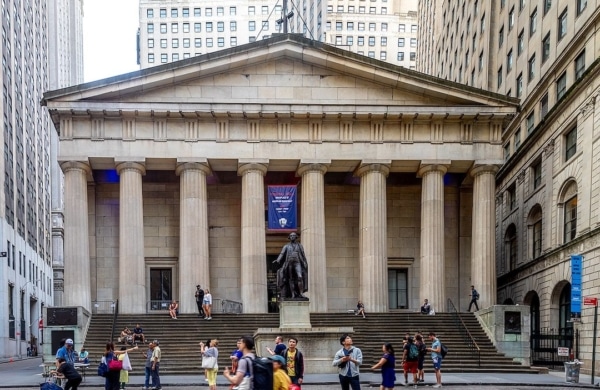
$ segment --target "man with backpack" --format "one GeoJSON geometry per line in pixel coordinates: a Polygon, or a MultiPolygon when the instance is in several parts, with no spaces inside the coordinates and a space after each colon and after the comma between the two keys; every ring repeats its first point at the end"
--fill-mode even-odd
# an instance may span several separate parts
{"type": "Polygon", "coordinates": [[[417,344],[414,343],[413,337],[408,337],[407,341],[403,348],[403,360],[402,360],[405,376],[405,385],[409,384],[408,383],[408,374],[409,372],[413,374],[413,381],[414,387],[417,387],[418,381],[417,375],[418,371],[418,367],[419,351],[417,344]]]}
{"type": "Polygon", "coordinates": [[[431,348],[427,348],[427,351],[431,352],[433,367],[435,372],[436,380],[436,385],[432,386],[434,388],[438,388],[442,387],[441,380],[441,374],[442,352],[442,348],[440,340],[436,336],[434,332],[429,332],[429,338],[432,342],[431,348]]]}
{"type": "Polygon", "coordinates": [[[256,390],[271,389],[273,386],[273,365],[271,360],[264,358],[258,358],[251,352],[254,347],[254,339],[250,336],[243,336],[240,340],[239,348],[242,352],[242,358],[239,359],[237,371],[232,375],[230,368],[226,367],[223,373],[224,377],[232,384],[236,386],[238,390],[256,390]]]}
{"type": "Polygon", "coordinates": [[[474,304],[477,312],[479,309],[477,301],[479,300],[480,296],[476,289],[475,289],[473,285],[471,285],[471,292],[470,297],[471,295],[471,300],[468,309],[469,313],[471,310],[472,305],[474,304]]]}

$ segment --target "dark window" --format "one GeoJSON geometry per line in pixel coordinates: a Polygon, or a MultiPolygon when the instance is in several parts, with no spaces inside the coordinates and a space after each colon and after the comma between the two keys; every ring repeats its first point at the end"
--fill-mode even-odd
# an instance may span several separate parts
{"type": "Polygon", "coordinates": [[[587,0],[577,0],[577,16],[578,16],[583,12],[587,5],[587,0]]]}
{"type": "Polygon", "coordinates": [[[566,91],[566,72],[563,72],[563,73],[558,79],[556,83],[557,93],[557,100],[559,100],[565,95],[566,91]]]}
{"type": "Polygon", "coordinates": [[[577,127],[575,127],[572,129],[566,134],[565,139],[565,146],[566,144],[565,153],[565,161],[568,161],[571,157],[575,155],[577,150],[577,127]]]}
{"type": "Polygon", "coordinates": [[[528,81],[530,81],[534,79],[535,77],[535,53],[534,53],[528,62],[528,81]]]}
{"type": "Polygon", "coordinates": [[[518,261],[517,250],[517,239],[516,228],[514,224],[511,224],[508,228],[506,232],[505,239],[505,245],[507,258],[510,270],[513,270],[517,268],[518,261]]]}
{"type": "Polygon", "coordinates": [[[543,11],[545,16],[548,11],[549,11],[552,5],[552,0],[544,0],[544,7],[543,11]]]}
{"type": "Polygon", "coordinates": [[[530,29],[529,34],[530,32],[530,37],[536,32],[537,26],[537,7],[530,16],[530,21],[529,25],[530,29]]]}
{"type": "Polygon", "coordinates": [[[542,42],[542,63],[544,63],[549,58],[550,54],[550,33],[548,33],[544,38],[542,42]]]}
{"type": "Polygon", "coordinates": [[[517,77],[516,84],[516,90],[517,98],[519,98],[522,96],[523,88],[523,80],[522,73],[517,77]]]}
{"type": "Polygon", "coordinates": [[[542,98],[540,102],[540,119],[543,119],[546,115],[548,112],[549,107],[548,94],[546,93],[542,98]]]}
{"type": "Polygon", "coordinates": [[[534,130],[535,124],[534,120],[535,120],[534,114],[533,110],[527,117],[526,121],[527,135],[532,134],[530,133],[534,130]]]}
{"type": "Polygon", "coordinates": [[[567,31],[567,8],[565,8],[565,9],[561,14],[558,19],[558,39],[559,41],[566,35],[567,31]]]}
{"type": "Polygon", "coordinates": [[[576,57],[575,62],[575,79],[578,80],[580,79],[585,71],[585,50],[584,50],[576,57]]]}
{"type": "Polygon", "coordinates": [[[533,164],[531,169],[533,189],[537,189],[541,186],[542,182],[542,165],[541,161],[537,161],[537,162],[533,164]]]}
{"type": "Polygon", "coordinates": [[[577,196],[574,196],[565,202],[564,207],[564,243],[567,243],[574,239],[576,235],[577,213],[577,196]]]}
{"type": "Polygon", "coordinates": [[[508,188],[507,191],[507,201],[508,209],[511,211],[515,209],[516,205],[516,188],[514,184],[508,188]]]}

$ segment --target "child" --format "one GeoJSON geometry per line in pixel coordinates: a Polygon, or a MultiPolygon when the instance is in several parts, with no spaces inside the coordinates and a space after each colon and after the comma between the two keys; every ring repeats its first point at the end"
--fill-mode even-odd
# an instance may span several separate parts
{"type": "Polygon", "coordinates": [[[65,358],[59,358],[58,361],[59,365],[56,371],[51,371],[59,378],[66,378],[67,380],[65,385],[64,390],[77,390],[79,385],[82,381],[82,377],[72,364],[67,364],[65,358]]]}
{"type": "MultiPolygon", "coordinates": [[[[123,368],[120,372],[120,376],[119,380],[121,389],[125,389],[127,384],[128,384],[129,378],[128,371],[124,369],[123,368]]],[[[118,354],[118,359],[122,362],[127,354],[128,353],[123,353],[119,355],[118,354]]],[[[127,348],[124,345],[122,348],[121,346],[121,351],[126,351],[127,348]]]]}

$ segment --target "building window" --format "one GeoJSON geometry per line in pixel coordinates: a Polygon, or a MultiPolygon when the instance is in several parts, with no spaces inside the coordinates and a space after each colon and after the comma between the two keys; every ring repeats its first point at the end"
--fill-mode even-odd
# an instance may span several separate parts
{"type": "Polygon", "coordinates": [[[179,46],[179,39],[175,38],[173,39],[172,40],[172,48],[178,48],[179,46]]]}
{"type": "Polygon", "coordinates": [[[530,135],[534,129],[535,127],[535,122],[534,111],[533,111],[527,116],[526,121],[526,123],[527,135],[530,135]]]}
{"type": "Polygon", "coordinates": [[[565,95],[566,91],[566,72],[563,72],[563,73],[558,79],[556,83],[557,93],[557,100],[559,100],[565,95]]]}
{"type": "Polygon", "coordinates": [[[397,55],[397,61],[404,61],[404,52],[398,52],[397,55]]]}
{"type": "Polygon", "coordinates": [[[508,28],[510,32],[514,26],[515,20],[514,9],[514,5],[509,12],[508,23],[508,28]]]}
{"type": "Polygon", "coordinates": [[[269,29],[269,21],[267,20],[262,22],[262,30],[264,31],[268,31],[269,29]]]}
{"type": "Polygon", "coordinates": [[[528,81],[530,81],[534,79],[535,77],[535,53],[534,53],[528,62],[528,81]]]}
{"type": "Polygon", "coordinates": [[[552,5],[552,0],[544,0],[544,15],[548,14],[547,13],[550,9],[552,5]]]}
{"type": "Polygon", "coordinates": [[[195,38],[195,47],[197,48],[202,47],[202,39],[200,38],[195,38]]]}
{"type": "Polygon", "coordinates": [[[399,24],[399,26],[398,31],[401,32],[405,32],[406,28],[405,24],[399,24]]]}
{"type": "Polygon", "coordinates": [[[209,47],[213,47],[213,38],[206,38],[206,46],[209,47]]]}
{"type": "Polygon", "coordinates": [[[224,22],[217,22],[217,31],[220,32],[224,32],[224,22]]]}
{"type": "Polygon", "coordinates": [[[365,31],[365,23],[363,22],[359,22],[358,25],[358,31],[365,31]]]}
{"type": "Polygon", "coordinates": [[[374,36],[370,36],[369,39],[369,46],[375,46],[375,38],[374,36]]]}
{"type": "Polygon", "coordinates": [[[218,42],[218,47],[224,47],[224,37],[219,37],[217,38],[218,42]]]}
{"type": "Polygon", "coordinates": [[[177,53],[173,53],[172,56],[172,61],[178,61],[179,59],[179,54],[177,53]]]}
{"type": "Polygon", "coordinates": [[[417,47],[417,38],[410,38],[410,47],[417,47]]]}
{"type": "Polygon", "coordinates": [[[161,54],[161,63],[167,63],[168,61],[168,55],[166,53],[162,53],[164,54],[161,54]]]}
{"type": "Polygon", "coordinates": [[[518,36],[517,45],[517,55],[519,56],[523,53],[524,49],[524,30],[521,30],[521,31],[518,36]]]}
{"type": "Polygon", "coordinates": [[[194,8],[194,16],[196,17],[200,17],[201,15],[201,8],[194,8]]]}
{"type": "Polygon", "coordinates": [[[352,46],[353,44],[353,36],[347,36],[346,38],[347,42],[346,42],[348,46],[352,46]]]}
{"type": "Polygon", "coordinates": [[[147,33],[151,34],[154,33],[154,25],[153,23],[149,23],[148,25],[147,23],[147,33]]]}
{"type": "Polygon", "coordinates": [[[167,16],[167,10],[165,9],[160,9],[160,17],[162,18],[166,18],[167,16]]]}
{"type": "Polygon", "coordinates": [[[348,13],[355,13],[355,6],[348,6],[348,13]]]}
{"type": "Polygon", "coordinates": [[[172,28],[171,29],[172,33],[178,33],[178,23],[172,23],[171,26],[172,28]]]}
{"type": "Polygon", "coordinates": [[[154,63],[155,59],[155,57],[153,53],[149,53],[148,56],[148,63],[154,63]]]}
{"type": "Polygon", "coordinates": [[[531,169],[532,177],[532,181],[533,189],[535,190],[539,188],[541,186],[542,182],[542,165],[541,161],[537,161],[537,162],[533,164],[531,169]]]}
{"type": "Polygon", "coordinates": [[[251,15],[255,15],[255,6],[249,6],[248,9],[248,14],[251,15]]]}
{"type": "Polygon", "coordinates": [[[161,39],[160,42],[160,47],[163,48],[167,48],[167,39],[161,39]]]}
{"type": "Polygon", "coordinates": [[[565,8],[565,9],[561,14],[558,19],[558,41],[559,41],[566,35],[567,31],[567,8],[565,8]]]}
{"type": "Polygon", "coordinates": [[[364,38],[363,36],[359,36],[357,42],[358,46],[364,46],[364,38]]]}
{"type": "Polygon", "coordinates": [[[194,23],[194,32],[198,33],[202,31],[201,27],[201,23],[194,23]]]}
{"type": "Polygon", "coordinates": [[[520,147],[521,141],[521,130],[522,129],[518,128],[515,133],[513,137],[513,142],[515,150],[515,151],[520,147]]]}
{"type": "Polygon", "coordinates": [[[500,29],[498,39],[498,46],[500,49],[503,45],[504,39],[504,27],[503,25],[500,29]]]}
{"type": "Polygon", "coordinates": [[[213,15],[212,8],[211,9],[210,7],[205,9],[205,16],[210,17],[213,15]]]}
{"type": "Polygon", "coordinates": [[[344,6],[342,5],[338,5],[337,8],[337,12],[339,13],[343,13],[344,11],[344,6]]]}
{"type": "Polygon", "coordinates": [[[416,61],[416,52],[411,52],[410,51],[409,56],[410,61],[416,61]]]}
{"type": "Polygon", "coordinates": [[[371,58],[375,58],[375,52],[373,51],[368,51],[368,57],[371,58]]]}
{"type": "Polygon", "coordinates": [[[380,45],[383,46],[387,46],[387,37],[382,36],[380,39],[380,45]]]}
{"type": "Polygon", "coordinates": [[[337,21],[336,24],[336,31],[342,31],[343,29],[343,22],[339,21],[337,21]]]}
{"type": "Polygon", "coordinates": [[[412,24],[411,27],[411,33],[417,33],[418,29],[418,25],[416,25],[412,24]]]}
{"type": "Polygon", "coordinates": [[[483,58],[483,51],[482,51],[479,56],[478,59],[478,67],[479,71],[483,70],[484,61],[483,58]]]}
{"type": "Polygon", "coordinates": [[[182,16],[187,18],[188,17],[190,16],[189,9],[190,8],[183,8],[182,11],[182,16]]]}
{"type": "Polygon", "coordinates": [[[509,159],[510,155],[510,142],[508,142],[508,143],[504,145],[503,150],[504,159],[507,160],[509,159]]]}
{"type": "Polygon", "coordinates": [[[229,15],[233,15],[232,16],[237,14],[237,8],[234,6],[230,7],[229,8],[229,15]]]}
{"type": "Polygon", "coordinates": [[[369,23],[369,31],[376,31],[376,23],[369,23]]]}
{"type": "Polygon", "coordinates": [[[505,244],[507,259],[509,266],[510,270],[516,269],[518,260],[517,255],[517,239],[516,228],[514,224],[511,224],[508,228],[505,235],[505,244]]]}
{"type": "Polygon", "coordinates": [[[268,15],[269,13],[268,8],[270,7],[266,6],[262,6],[261,9],[262,15],[268,15]]]}
{"type": "Polygon", "coordinates": [[[381,31],[383,32],[387,32],[388,30],[388,23],[382,23],[381,26],[381,31]]]}
{"type": "Polygon", "coordinates": [[[222,7],[217,7],[217,16],[224,16],[224,8],[222,7]]]}
{"type": "Polygon", "coordinates": [[[542,63],[546,63],[544,62],[549,59],[550,53],[550,33],[548,33],[544,38],[542,42],[542,63]]]}
{"type": "Polygon", "coordinates": [[[335,39],[336,42],[334,43],[339,46],[340,45],[342,45],[342,36],[336,36],[335,39]]]}
{"type": "Polygon", "coordinates": [[[587,5],[587,0],[577,0],[577,16],[578,16],[583,12],[587,5]]]}
{"type": "Polygon", "coordinates": [[[516,188],[514,184],[508,188],[506,193],[508,210],[511,211],[515,209],[516,207],[516,188]]]}
{"type": "Polygon", "coordinates": [[[206,32],[212,32],[213,30],[213,22],[206,22],[206,32]]]}
{"type": "Polygon", "coordinates": [[[525,5],[525,0],[519,0],[519,9],[520,11],[524,9],[525,5]]]}
{"type": "Polygon", "coordinates": [[[497,76],[497,88],[500,88],[502,84],[503,80],[503,71],[502,66],[498,69],[497,76]]]}
{"type": "Polygon", "coordinates": [[[235,21],[230,21],[230,31],[234,32],[237,31],[237,22],[235,21]]]}
{"type": "Polygon", "coordinates": [[[577,150],[577,127],[573,127],[565,136],[565,161],[567,161],[576,154],[577,150]]]}
{"type": "Polygon", "coordinates": [[[347,30],[349,31],[353,31],[354,29],[354,22],[347,22],[347,30]]]}
{"type": "Polygon", "coordinates": [[[577,211],[577,195],[567,200],[564,204],[564,243],[568,243],[576,237],[577,211]]]}
{"type": "Polygon", "coordinates": [[[188,23],[183,23],[183,32],[185,33],[189,33],[190,31],[190,24],[188,23]]]}
{"type": "Polygon", "coordinates": [[[237,37],[230,37],[230,46],[233,47],[237,46],[237,37]]]}
{"type": "Polygon", "coordinates": [[[475,33],[472,39],[472,50],[474,53],[476,49],[477,39],[477,34],[475,33]]]}
{"type": "Polygon", "coordinates": [[[385,61],[387,58],[387,52],[385,51],[381,51],[380,54],[380,60],[385,61]]]}
{"type": "Polygon", "coordinates": [[[575,62],[575,79],[578,80],[582,77],[585,71],[585,50],[584,50],[576,57],[575,62]]]}
{"type": "Polygon", "coordinates": [[[530,16],[530,21],[529,25],[530,29],[529,33],[530,37],[536,32],[537,26],[537,7],[530,16]]]}
{"type": "Polygon", "coordinates": [[[405,45],[405,38],[398,38],[398,47],[404,47],[405,45]]]}
{"type": "Polygon", "coordinates": [[[528,218],[528,225],[530,237],[530,247],[532,259],[536,259],[541,255],[542,241],[542,210],[539,204],[532,209],[528,218]]]}
{"type": "Polygon", "coordinates": [[[483,35],[483,34],[485,30],[485,14],[484,14],[481,19],[480,24],[480,31],[482,35],[483,35]]]}
{"type": "Polygon", "coordinates": [[[387,13],[387,7],[381,7],[381,14],[386,15],[387,13]]]}
{"type": "Polygon", "coordinates": [[[184,38],[183,41],[183,47],[185,48],[189,48],[190,46],[190,38],[184,38]]]}
{"type": "Polygon", "coordinates": [[[153,18],[154,16],[154,10],[150,8],[151,9],[147,9],[147,18],[153,18]]]}
{"type": "Polygon", "coordinates": [[[517,77],[516,82],[516,97],[519,98],[522,96],[523,88],[523,86],[522,73],[517,77]]]}
{"type": "Polygon", "coordinates": [[[171,17],[173,18],[177,18],[178,16],[178,9],[176,8],[172,8],[171,11],[171,17]]]}
{"type": "Polygon", "coordinates": [[[540,119],[542,119],[547,115],[549,108],[548,92],[542,98],[540,102],[540,119]]]}
{"type": "Polygon", "coordinates": [[[147,42],[147,47],[150,48],[154,48],[154,39],[148,39],[147,42]]]}
{"type": "Polygon", "coordinates": [[[160,33],[164,34],[167,33],[167,24],[165,23],[161,23],[160,26],[160,33]]]}
{"type": "Polygon", "coordinates": [[[256,27],[256,22],[254,21],[249,21],[249,31],[255,31],[256,27]]]}
{"type": "Polygon", "coordinates": [[[508,51],[506,63],[507,69],[507,75],[512,70],[513,64],[513,54],[512,49],[508,51]]]}

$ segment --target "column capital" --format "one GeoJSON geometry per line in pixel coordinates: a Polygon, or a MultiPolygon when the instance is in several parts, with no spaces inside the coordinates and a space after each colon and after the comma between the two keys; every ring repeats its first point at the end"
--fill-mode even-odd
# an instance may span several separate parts
{"type": "Polygon", "coordinates": [[[246,173],[250,171],[258,171],[263,176],[265,176],[268,169],[268,165],[269,161],[268,159],[238,159],[238,170],[237,172],[239,176],[243,176],[246,173]]]}
{"type": "Polygon", "coordinates": [[[70,171],[75,170],[79,170],[84,171],[87,177],[91,177],[92,171],[88,161],[78,160],[69,160],[65,161],[59,161],[60,166],[64,174],[70,171]]]}
{"type": "Polygon", "coordinates": [[[389,175],[391,163],[391,160],[363,160],[357,169],[355,170],[354,175],[360,177],[369,172],[380,172],[386,177],[389,175]]]}
{"type": "Polygon", "coordinates": [[[308,172],[319,172],[325,174],[328,168],[331,163],[331,160],[301,160],[296,173],[297,176],[302,176],[308,172]]]}
{"type": "Polygon", "coordinates": [[[132,161],[125,161],[123,162],[118,162],[116,166],[116,169],[119,175],[120,174],[126,170],[131,170],[138,171],[141,175],[145,175],[146,173],[145,163],[144,162],[132,161]]]}
{"type": "Polygon", "coordinates": [[[422,160],[419,168],[417,172],[417,177],[423,177],[426,173],[434,171],[438,171],[444,174],[447,172],[449,165],[450,167],[451,161],[449,160],[422,160]]]}
{"type": "Polygon", "coordinates": [[[498,171],[500,166],[501,165],[487,162],[479,162],[475,161],[470,171],[470,175],[473,177],[486,173],[495,175],[498,171]]]}
{"type": "Polygon", "coordinates": [[[206,175],[212,174],[212,171],[210,167],[207,162],[182,162],[178,161],[176,169],[176,175],[179,176],[185,171],[190,170],[197,170],[202,172],[206,175]]]}

